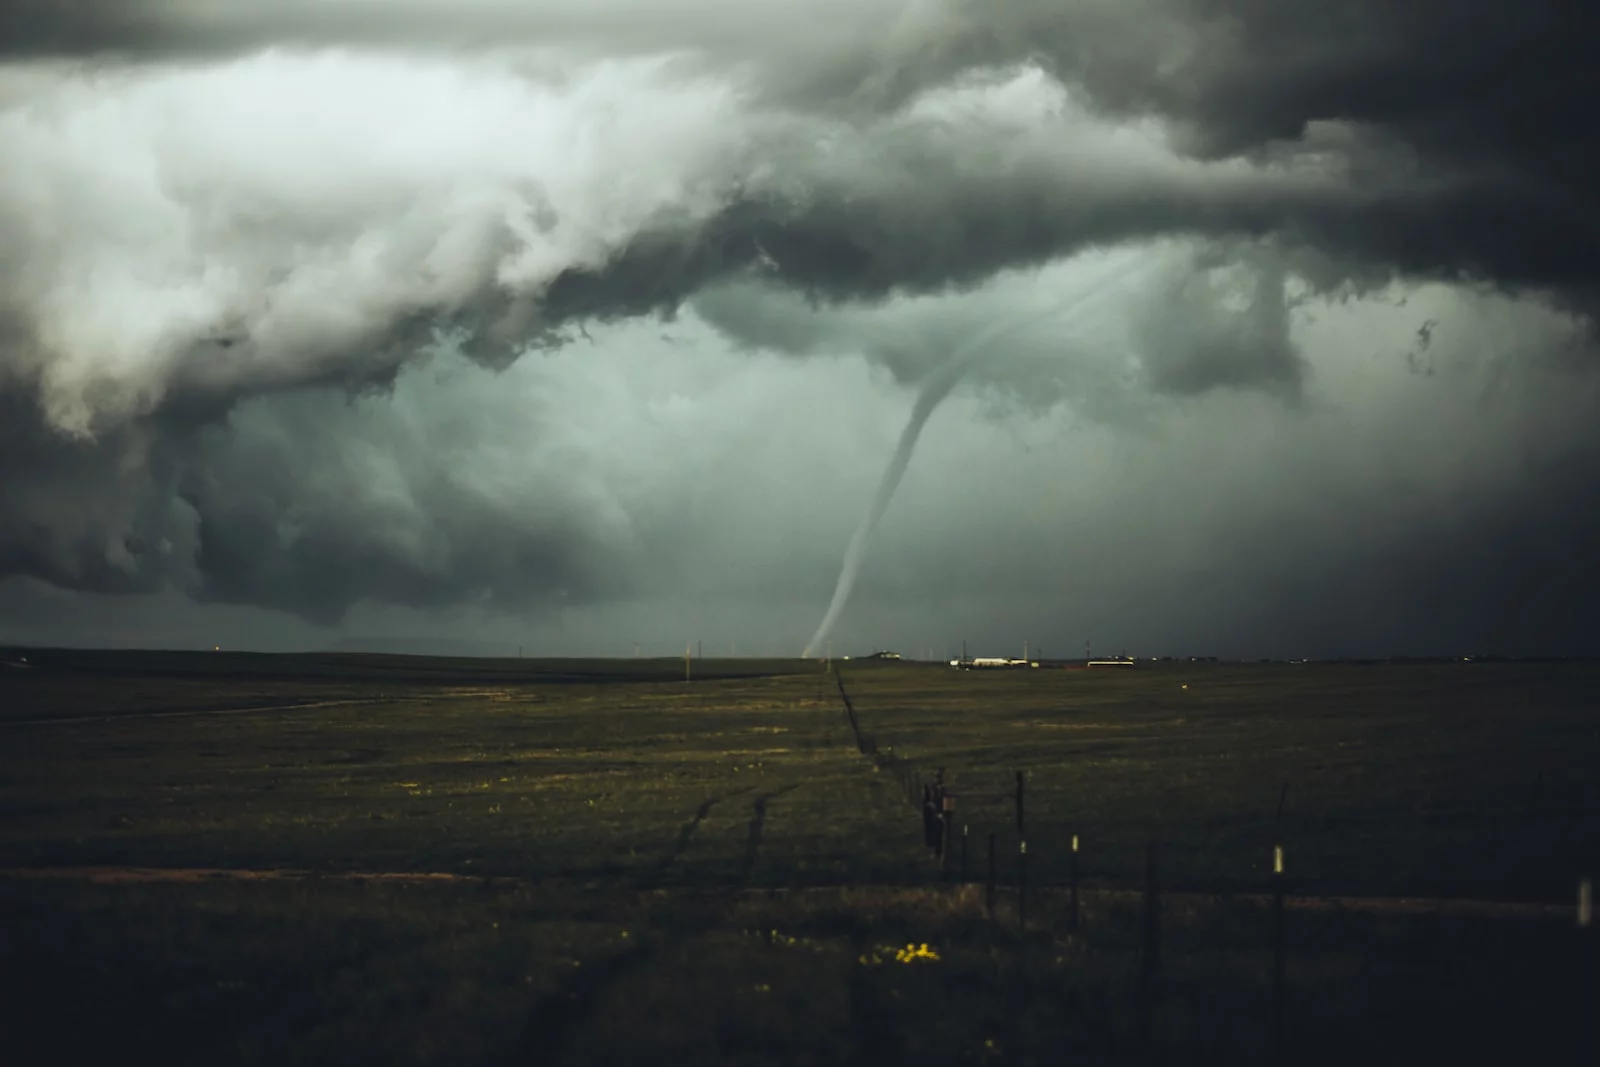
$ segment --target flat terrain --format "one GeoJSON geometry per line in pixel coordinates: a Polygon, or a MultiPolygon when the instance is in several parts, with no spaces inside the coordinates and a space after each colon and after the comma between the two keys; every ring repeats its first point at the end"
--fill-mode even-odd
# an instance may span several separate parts
{"type": "Polygon", "coordinates": [[[1578,877],[1600,868],[1599,667],[1537,664],[1165,665],[1131,671],[957,671],[935,665],[761,661],[682,661],[563,661],[0,650],[0,947],[31,979],[0,1011],[0,1023],[37,1062],[81,1062],[140,1047],[174,1062],[1152,1062],[1571,1062],[1580,1036],[1580,945],[1570,907],[1578,877]],[[950,871],[930,859],[908,791],[940,769],[958,800],[950,871]],[[1272,845],[1284,845],[1289,893],[1284,1048],[1273,1049],[1272,845]],[[1141,896],[1149,841],[1160,841],[1161,969],[1146,983],[1141,896]],[[1028,925],[1019,930],[1016,772],[1024,779],[1028,925]],[[1080,836],[1081,924],[1070,930],[1066,887],[1072,834],[1080,836]],[[997,845],[996,915],[989,917],[984,888],[989,835],[997,845]],[[841,698],[841,681],[870,752],[862,753],[841,698]],[[908,941],[929,951],[897,960],[908,941]]]}

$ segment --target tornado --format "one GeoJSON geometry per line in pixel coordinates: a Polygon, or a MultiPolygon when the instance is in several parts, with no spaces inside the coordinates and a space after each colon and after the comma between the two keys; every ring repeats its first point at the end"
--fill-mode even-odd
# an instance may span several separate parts
{"type": "Polygon", "coordinates": [[[848,602],[871,541],[909,465],[917,443],[929,418],[976,362],[987,352],[989,345],[1033,322],[1059,315],[1071,317],[1086,307],[1094,297],[1134,272],[1136,251],[1121,256],[1109,274],[1101,277],[1063,303],[1037,313],[994,322],[968,340],[930,374],[919,391],[909,417],[868,508],[848,544],[831,601],[817,629],[803,650],[801,658],[809,658],[825,641],[848,602]]]}

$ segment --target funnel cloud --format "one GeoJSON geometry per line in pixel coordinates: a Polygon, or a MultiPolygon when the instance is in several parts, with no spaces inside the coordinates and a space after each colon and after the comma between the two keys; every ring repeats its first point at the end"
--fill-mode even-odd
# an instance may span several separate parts
{"type": "MultiPolygon", "coordinates": [[[[909,465],[918,440],[929,418],[976,362],[984,357],[999,358],[987,348],[1029,322],[1025,319],[1017,322],[998,320],[968,341],[931,372],[917,393],[913,409],[866,512],[848,544],[838,580],[826,613],[801,655],[810,659],[814,650],[822,648],[849,599],[870,542],[909,465]]],[[[1062,316],[1058,327],[1070,324],[1071,316],[1103,289],[1133,272],[1139,262],[1124,262],[1063,307],[1046,311],[1043,316],[1062,316]]]]}

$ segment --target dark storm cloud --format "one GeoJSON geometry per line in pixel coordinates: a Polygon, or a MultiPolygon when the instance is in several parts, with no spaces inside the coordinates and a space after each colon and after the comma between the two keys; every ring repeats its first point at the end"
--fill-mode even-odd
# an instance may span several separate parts
{"type": "MultiPolygon", "coordinates": [[[[1328,529],[1272,544],[1256,533],[1248,562],[1241,560],[1232,572],[1256,577],[1242,596],[1237,579],[1217,579],[1211,593],[1219,603],[1233,602],[1232,622],[1247,637],[1237,644],[1238,654],[1249,654],[1248,645],[1292,656],[1296,646],[1328,655],[1451,654],[1595,655],[1600,634],[1600,562],[1592,548],[1600,534],[1600,507],[1587,489],[1600,475],[1600,449],[1593,440],[1578,439],[1550,455],[1520,463],[1516,478],[1483,495],[1462,484],[1454,504],[1415,511],[1376,494],[1351,504],[1364,529],[1346,515],[1328,529]],[[1351,533],[1343,542],[1329,535],[1342,526],[1351,533]],[[1308,550],[1325,553],[1308,560],[1308,550]]],[[[1600,415],[1591,402],[1588,416],[1600,415]]]]}
{"type": "MultiPolygon", "coordinates": [[[[1095,647],[1244,656],[1485,650],[1585,652],[1597,592],[1586,554],[1594,518],[1577,489],[1594,470],[1595,376],[1561,356],[1546,314],[1473,315],[1465,302],[1422,291],[1404,308],[1351,306],[1324,309],[1318,326],[1294,331],[1310,365],[1308,402],[1290,410],[1268,395],[1224,389],[1179,401],[1154,399],[1137,379],[1122,382],[1128,398],[1159,417],[1128,427],[1102,418],[1114,395],[1066,390],[1059,405],[986,419],[987,392],[959,391],[931,423],[834,643],[837,652],[878,646],[1019,650],[1022,639],[1062,650],[1095,647]],[[1403,352],[1431,317],[1436,377],[1407,374],[1403,352]],[[1494,366],[1509,336],[1519,345],[1502,374],[1494,366]]],[[[911,397],[858,359],[782,358],[710,347],[693,311],[666,329],[683,343],[653,349],[653,323],[594,329],[589,342],[494,373],[448,358],[404,370],[392,396],[286,395],[255,400],[186,457],[210,479],[194,506],[226,553],[186,572],[192,595],[273,603],[328,621],[338,600],[355,598],[343,633],[390,633],[440,641],[470,633],[578,654],[682,653],[684,639],[704,638],[707,650],[797,652],[819,617],[843,547],[903,422],[911,397]],[[422,610],[402,623],[373,622],[372,609],[412,598],[422,610]],[[474,621],[475,610],[439,614],[440,602],[517,612],[519,621],[474,621]],[[539,547],[509,564],[503,548],[539,547]]],[[[60,615],[55,634],[92,641],[102,618],[117,641],[141,639],[133,620],[98,597],[60,615]]],[[[151,601],[152,619],[193,618],[161,640],[230,644],[228,614],[179,616],[151,601]]],[[[0,584],[0,614],[32,608],[0,584]]],[[[296,641],[315,647],[338,636],[298,627],[296,641]]],[[[1110,345],[1097,356],[1114,368],[1126,352],[1110,345]]],[[[1027,306],[1009,290],[989,302],[1027,306]]],[[[1091,350],[1066,361],[1093,369],[1091,350]]]]}
{"type": "MultiPolygon", "coordinates": [[[[14,394],[0,396],[0,507],[0,573],[32,575],[61,587],[118,595],[178,589],[199,600],[272,606],[324,624],[337,622],[351,606],[366,599],[425,608],[466,602],[494,610],[558,607],[603,599],[626,581],[627,518],[582,485],[581,466],[569,474],[523,457],[510,458],[470,436],[463,438],[454,410],[427,411],[410,386],[392,396],[315,390],[248,403],[203,424],[186,425],[172,414],[117,428],[97,438],[64,439],[14,394]]],[[[539,437],[524,429],[517,440],[523,448],[539,437]]]]}
{"type": "MultiPolygon", "coordinates": [[[[1547,2],[1301,4],[1172,0],[785,4],[668,3],[218,3],[93,0],[72,5],[21,3],[0,10],[0,54],[19,61],[0,83],[0,571],[108,593],[167,588],[330,618],[367,596],[404,603],[599,601],[628,587],[627,539],[573,477],[547,476],[536,499],[476,485],[430,459],[417,431],[352,417],[318,389],[383,390],[445,336],[482,364],[504,368],[532,347],[557,348],[591,323],[698,306],[712,325],[757,349],[865,355],[913,382],[991,311],[981,291],[993,279],[1118,244],[1176,239],[1190,250],[1119,306],[1130,318],[1121,345],[1146,390],[1178,397],[1249,389],[1300,401],[1311,377],[1291,334],[1290,276],[1324,294],[1378,289],[1398,275],[1527,291],[1590,314],[1600,306],[1600,147],[1589,99],[1599,95],[1600,14],[1547,2]],[[915,294],[950,301],[907,330],[873,313],[915,294]],[[398,448],[392,468],[350,459],[398,448]],[[671,62],[630,65],[617,59],[671,51],[671,62]],[[528,46],[544,55],[484,57],[528,46]]],[[[1516,508],[1581,536],[1590,519],[1548,504],[1559,483],[1538,481],[1516,508]]],[[[979,369],[1044,407],[1073,391],[1023,370],[979,369]]],[[[1085,363],[1096,340],[1040,332],[1016,345],[1085,363]]],[[[1432,368],[1432,326],[1420,327],[1410,363],[1432,368]]]]}
{"type": "Polygon", "coordinates": [[[46,58],[101,57],[150,60],[229,56],[274,46],[356,46],[435,50],[532,45],[588,46],[607,54],[697,50],[728,59],[781,55],[819,60],[829,52],[860,44],[860,30],[893,22],[897,5],[856,0],[814,0],[803,7],[783,0],[749,0],[733,8],[716,0],[471,0],[235,0],[224,3],[196,0],[16,0],[0,12],[0,56],[46,58]]]}
{"type": "Polygon", "coordinates": [[[1134,326],[1135,350],[1141,353],[1151,387],[1163,392],[1190,396],[1223,387],[1257,387],[1291,399],[1300,397],[1306,367],[1290,336],[1289,305],[1284,268],[1269,256],[1258,256],[1232,265],[1225,260],[1211,265],[1222,268],[1231,266],[1238,275],[1229,289],[1223,289],[1214,274],[1201,271],[1168,283],[1157,292],[1159,303],[1134,326]],[[1230,297],[1236,302],[1231,306],[1223,301],[1230,297]]]}
{"type": "Polygon", "coordinates": [[[1081,85],[1104,112],[1124,117],[1155,116],[1173,124],[1179,149],[1201,158],[1318,156],[1358,186],[1409,176],[1436,188],[1381,203],[1351,204],[1352,211],[1301,216],[1287,227],[1295,236],[1361,260],[1375,260],[1409,271],[1550,288],[1592,309],[1600,270],[1589,251],[1600,234],[1600,128],[1589,101],[1600,95],[1600,9],[1550,0],[1511,5],[1492,0],[1428,0],[1400,5],[1374,0],[1327,4],[1247,0],[1156,0],[1062,5],[1041,0],[963,6],[969,17],[938,24],[902,52],[896,77],[878,79],[891,99],[960,70],[1023,56],[1038,58],[1067,83],[1081,85]]]}
{"type": "MultiPolygon", "coordinates": [[[[1208,200],[1172,205],[1170,191],[1144,186],[1142,230],[1269,228],[1359,261],[1376,261],[1407,271],[1553,289],[1580,303],[1597,293],[1592,245],[1600,233],[1600,145],[1588,100],[1600,94],[1600,15],[1585,6],[1546,0],[1508,6],[1495,0],[1359,1],[1336,5],[1249,0],[1141,0],[1106,2],[943,0],[910,6],[864,2],[819,13],[792,4],[628,3],[404,3],[375,9],[355,3],[105,3],[10,5],[2,39],[18,55],[154,54],[244,51],[272,44],[386,44],[419,49],[490,43],[592,47],[597,53],[677,49],[757,80],[779,107],[880,114],[967,73],[1034,60],[1117,117],[1153,116],[1173,126],[1179,148],[1200,157],[1312,155],[1373,196],[1351,196],[1309,211],[1263,210],[1246,220],[1208,200]]],[[[848,212],[825,193],[814,206],[778,206],[743,197],[694,236],[650,234],[629,250],[616,282],[624,308],[674,299],[653,280],[661,255],[682,259],[693,277],[727,259],[747,261],[750,236],[765,233],[789,276],[803,284],[854,292],[986,273],[994,267],[1071,247],[1026,177],[1008,187],[1003,176],[988,193],[1000,218],[952,211],[967,235],[998,228],[988,255],[979,246],[960,269],[939,256],[927,263],[888,226],[884,244],[860,238],[864,225],[879,225],[882,204],[848,212]]],[[[573,307],[614,306],[578,277],[564,295],[573,307]]],[[[1114,206],[1100,205],[1111,218],[1098,228],[1110,241],[1130,230],[1114,206]]]]}
{"type": "MultiPolygon", "coordinates": [[[[1116,276],[1112,287],[1094,289],[1092,305],[1069,315],[1052,309],[1072,304],[1081,284],[1067,271],[1033,277],[1025,285],[1036,292],[1024,303],[982,292],[917,300],[886,313],[851,305],[822,306],[768,280],[710,287],[696,296],[693,306],[707,321],[749,348],[803,355],[864,351],[906,383],[920,382],[936,369],[954,342],[979,334],[995,321],[1018,323],[971,364],[964,378],[1001,387],[1046,407],[1080,391],[1060,379],[1064,367],[1082,370],[1104,361],[1096,356],[1108,347],[1123,350],[1139,363],[1144,382],[1157,393],[1193,395],[1220,388],[1259,389],[1292,401],[1298,399],[1305,383],[1305,365],[1290,334],[1291,303],[1283,261],[1270,246],[1249,241],[1168,242],[1145,249],[1146,267],[1116,276]]],[[[1101,396],[1091,418],[1126,411],[1120,397],[1101,396]]]]}
{"type": "Polygon", "coordinates": [[[606,518],[584,495],[559,479],[538,478],[539,497],[531,502],[525,493],[475,476],[483,460],[419,440],[414,425],[377,418],[358,430],[342,424],[339,397],[314,394],[252,412],[206,433],[178,492],[196,515],[195,594],[198,598],[279,608],[321,623],[336,623],[353,604],[366,599],[426,608],[467,602],[493,611],[587,603],[615,591],[624,575],[627,545],[608,535],[606,518]]]}
{"type": "MultiPolygon", "coordinates": [[[[1167,125],[1178,151],[1204,161],[1238,157],[1320,168],[1345,193],[1287,200],[1264,191],[1254,210],[1146,180],[1108,205],[1091,193],[1080,202],[1097,219],[1093,231],[1066,235],[1043,197],[1019,171],[988,189],[996,218],[958,209],[950,213],[951,231],[988,236],[993,245],[972,244],[971,272],[1071,248],[1076,240],[1115,240],[1138,232],[1269,233],[1340,260],[1321,264],[1323,281],[1382,280],[1389,271],[1548,291],[1564,302],[1592,312],[1600,289],[1600,268],[1590,251],[1600,239],[1600,126],[1588,101],[1600,96],[1600,13],[1551,0],[1510,7],[1495,0],[1340,4],[1179,0],[1078,4],[1023,0],[1016,3],[933,4],[905,17],[885,44],[845,51],[806,85],[800,59],[766,57],[776,99],[858,118],[902,107],[928,88],[1021,61],[1037,62],[1069,86],[1081,88],[1098,112],[1119,119],[1155,119],[1167,125]]],[[[910,284],[931,284],[872,241],[830,236],[826,203],[779,261],[804,285],[826,270],[871,293],[874,273],[910,284]]],[[[960,278],[960,269],[913,241],[903,257],[931,273],[960,278]]],[[[874,217],[851,219],[851,234],[870,233],[874,217]]]]}
{"type": "MultiPolygon", "coordinates": [[[[1337,90],[1297,82],[1299,67],[1282,59],[1320,43],[1263,9],[1224,23],[1192,5],[1140,5],[1151,26],[1108,8],[1011,5],[987,21],[965,7],[933,4],[872,59],[907,85],[896,112],[813,113],[729,102],[722,126],[698,129],[668,189],[642,191],[626,219],[595,230],[579,205],[551,198],[537,172],[500,186],[502,220],[486,213],[465,253],[418,285],[407,255],[425,254],[439,227],[396,239],[410,199],[441,191],[399,180],[369,203],[306,205],[292,209],[215,207],[205,201],[212,175],[189,176],[154,143],[158,166],[174,166],[163,204],[178,225],[221,219],[210,239],[225,261],[250,256],[264,300],[242,293],[159,331],[165,369],[147,389],[160,395],[214,392],[225,407],[235,396],[332,380],[383,380],[433,324],[459,324],[476,356],[501,365],[527,343],[560,343],[564,323],[672,310],[705,285],[760,264],[774,281],[825,300],[875,300],[897,291],[935,292],[1089,248],[1168,234],[1268,240],[1324,287],[1383,281],[1394,272],[1551,289],[1580,304],[1595,285],[1595,267],[1586,250],[1600,233],[1581,182],[1554,189],[1536,159],[1455,151],[1448,135],[1395,108],[1344,106],[1337,90]],[[286,273],[305,299],[291,245],[277,255],[246,245],[265,224],[269,235],[324,231],[331,251],[343,236],[385,244],[363,299],[327,323],[262,329],[286,273]],[[1117,131],[1078,116],[1047,79],[1014,69],[950,87],[950,79],[976,63],[1014,60],[1002,45],[1021,42],[1103,111],[1150,114],[1191,133],[1180,141],[1207,158],[1186,160],[1164,151],[1158,133],[1117,131]],[[1288,120],[1250,116],[1247,102],[1263,99],[1305,102],[1291,141],[1276,140],[1288,120]],[[1090,29],[1115,60],[1108,69],[1078,44],[1090,29]],[[584,248],[550,235],[588,227],[584,248]],[[519,268],[508,278],[508,261],[538,262],[535,273],[519,268]]],[[[27,295],[9,296],[16,333],[34,361],[58,362],[27,295]]],[[[111,18],[204,28],[218,17],[212,8],[156,4],[111,18]]],[[[1307,23],[1351,47],[1358,82],[1371,73],[1371,48],[1310,18],[1307,23]]],[[[256,63],[256,80],[295,76],[294,63],[256,63]]],[[[477,4],[463,18],[493,24],[507,9],[477,4]]],[[[292,8],[269,19],[282,30],[316,14],[292,8]]],[[[672,88],[674,75],[665,67],[635,89],[672,88]]],[[[581,30],[603,45],[606,21],[595,16],[581,30]]],[[[358,23],[366,11],[337,3],[327,7],[358,23]]],[[[1339,54],[1323,49],[1306,61],[1321,70],[1339,54]]],[[[171,109],[175,88],[165,87],[151,107],[171,109]]],[[[39,231],[33,244],[57,243],[60,235],[39,231]]],[[[1181,390],[1187,370],[1160,379],[1181,390]]],[[[1465,46],[1461,66],[1483,51],[1465,46]]]]}
{"type": "MultiPolygon", "coordinates": [[[[501,366],[526,345],[560,343],[566,324],[672,310],[704,285],[759,265],[769,279],[816,299],[851,302],[976,285],[1001,270],[1045,262],[1084,249],[1158,235],[1283,235],[1306,221],[1386,209],[1419,193],[1398,185],[1351,188],[1315,170],[1177,161],[1149,136],[1124,134],[1077,117],[1043,77],[1023,71],[856,129],[805,116],[743,112],[712,86],[663,86],[649,67],[598,78],[561,119],[581,131],[588,113],[631,106],[620,129],[605,131],[617,157],[531,157],[511,140],[470,143],[487,167],[525,172],[490,177],[406,129],[374,157],[348,140],[378,116],[376,95],[333,106],[306,131],[289,102],[269,104],[266,118],[279,126],[255,141],[230,122],[228,106],[260,107],[259,89],[292,77],[305,102],[339,88],[342,68],[326,57],[304,64],[268,57],[243,68],[131,83],[117,104],[127,121],[111,123],[80,92],[39,109],[8,115],[18,168],[35,156],[55,164],[60,183],[23,169],[0,192],[12,200],[4,222],[21,254],[0,276],[7,298],[5,362],[18,379],[36,382],[53,422],[82,433],[171,406],[219,410],[251,394],[328,383],[382,383],[437,328],[459,329],[474,356],[501,366]],[[649,120],[652,109],[682,125],[685,137],[649,120]],[[613,167],[634,167],[617,195],[613,167]],[[86,153],[94,132],[111,142],[86,153]],[[639,90],[673,89],[640,102],[639,90]],[[253,154],[270,173],[247,168],[253,154]]],[[[470,106],[482,98],[509,117],[563,106],[559,90],[492,78],[466,86],[436,67],[426,77],[470,106]]],[[[408,91],[428,106],[404,65],[355,67],[363,92],[408,91]]],[[[475,115],[489,137],[507,133],[475,115]]]]}
{"type": "Polygon", "coordinates": [[[170,461],[174,450],[181,452],[182,431],[147,424],[121,426],[96,439],[64,439],[56,429],[47,425],[30,397],[0,388],[0,574],[30,574],[63,587],[113,593],[137,593],[186,584],[194,545],[192,516],[176,496],[175,470],[170,461]]]}

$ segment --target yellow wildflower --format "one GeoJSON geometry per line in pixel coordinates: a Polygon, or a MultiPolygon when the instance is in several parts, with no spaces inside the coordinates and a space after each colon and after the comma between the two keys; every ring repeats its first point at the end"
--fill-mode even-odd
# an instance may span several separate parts
{"type": "Polygon", "coordinates": [[[919,945],[909,944],[896,952],[896,958],[899,962],[908,963],[918,960],[937,961],[941,958],[937,951],[930,948],[925,942],[919,945]]]}

